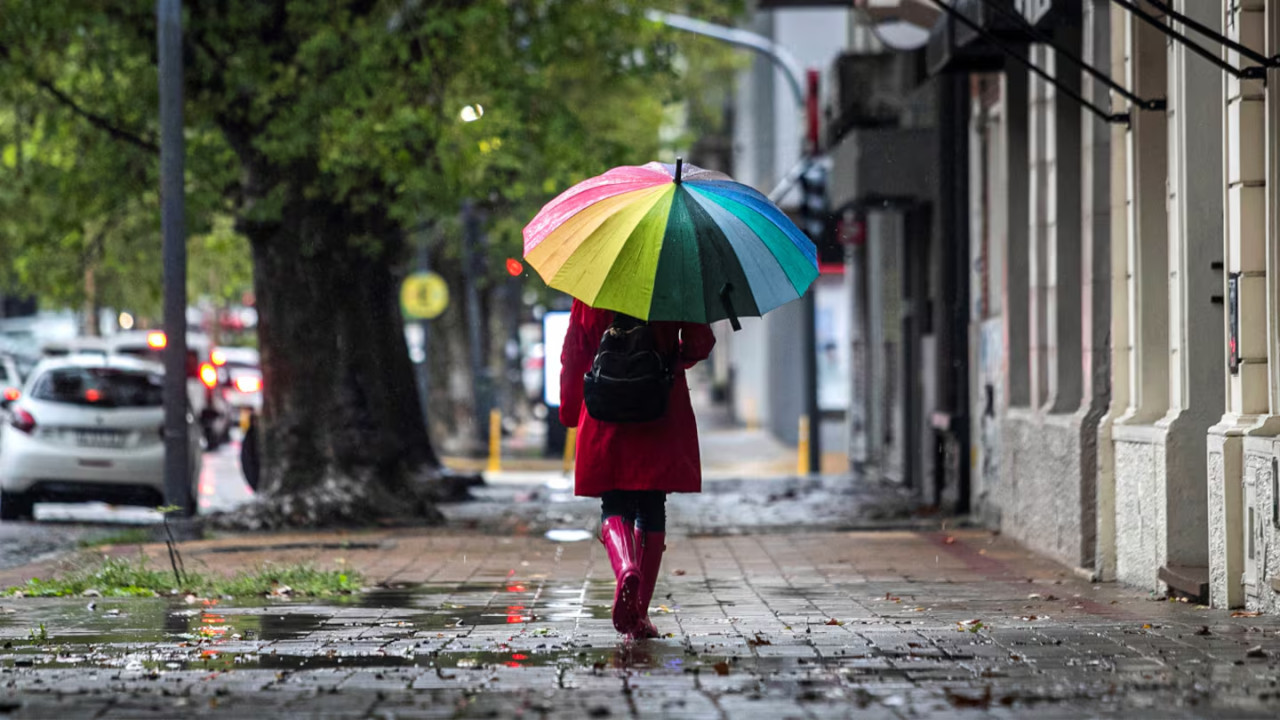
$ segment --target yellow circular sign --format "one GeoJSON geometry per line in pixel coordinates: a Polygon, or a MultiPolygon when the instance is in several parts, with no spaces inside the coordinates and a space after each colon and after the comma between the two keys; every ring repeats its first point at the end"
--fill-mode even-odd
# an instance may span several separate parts
{"type": "Polygon", "coordinates": [[[433,319],[442,314],[449,304],[448,288],[442,277],[434,272],[418,272],[407,277],[403,283],[401,294],[402,307],[406,316],[415,319],[433,319]]]}

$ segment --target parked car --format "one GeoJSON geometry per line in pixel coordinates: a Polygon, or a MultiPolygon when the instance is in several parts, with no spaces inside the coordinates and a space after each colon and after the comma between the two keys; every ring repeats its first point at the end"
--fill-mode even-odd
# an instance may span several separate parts
{"type": "MultiPolygon", "coordinates": [[[[0,520],[30,518],[36,501],[82,502],[91,500],[158,507],[164,499],[163,367],[135,358],[97,354],[71,354],[44,360],[35,367],[16,401],[9,402],[9,419],[0,429],[0,520]]],[[[195,493],[202,462],[200,448],[201,430],[193,415],[187,414],[191,452],[190,480],[195,493]]]]}
{"type": "Polygon", "coordinates": [[[13,356],[8,354],[0,354],[0,403],[8,404],[18,399],[22,382],[22,376],[17,359],[13,356]]]}
{"type": "MultiPolygon", "coordinates": [[[[206,449],[214,450],[229,439],[230,431],[236,421],[230,406],[219,387],[226,383],[226,373],[212,362],[212,345],[208,337],[190,332],[187,338],[187,379],[188,401],[202,429],[206,449]]],[[[153,331],[127,331],[105,338],[105,347],[108,353],[132,356],[163,364],[163,349],[168,345],[164,332],[153,331]]]]}

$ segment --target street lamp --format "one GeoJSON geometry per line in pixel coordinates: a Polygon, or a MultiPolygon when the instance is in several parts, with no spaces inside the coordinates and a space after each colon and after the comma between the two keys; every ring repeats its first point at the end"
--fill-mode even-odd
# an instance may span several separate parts
{"type": "MultiPolygon", "coordinates": [[[[808,131],[803,140],[800,162],[782,178],[768,197],[776,203],[798,182],[810,173],[819,153],[817,126],[817,71],[804,74],[800,65],[789,51],[769,38],[749,31],[720,25],[676,14],[650,9],[645,14],[648,19],[672,28],[699,35],[751,50],[765,56],[783,72],[808,131]]],[[[812,284],[802,299],[803,315],[802,342],[805,366],[804,381],[804,407],[808,420],[808,466],[810,473],[821,473],[820,421],[817,398],[816,365],[817,360],[815,290],[812,284]]],[[[816,244],[820,237],[809,232],[816,244]]]]}

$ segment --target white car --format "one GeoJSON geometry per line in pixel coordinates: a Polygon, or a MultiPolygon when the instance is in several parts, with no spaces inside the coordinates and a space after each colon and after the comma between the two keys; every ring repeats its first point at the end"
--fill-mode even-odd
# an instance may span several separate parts
{"type": "MultiPolygon", "coordinates": [[[[73,354],[44,360],[35,367],[16,401],[10,403],[7,421],[0,429],[0,520],[31,518],[35,501],[71,502],[98,501],[156,507],[164,504],[163,369],[156,364],[129,357],[73,354]]],[[[197,488],[202,459],[200,450],[201,428],[188,414],[191,465],[190,478],[193,494],[197,488]]]]}
{"type": "MultiPolygon", "coordinates": [[[[227,382],[226,373],[213,363],[211,345],[207,336],[196,333],[187,333],[187,377],[188,401],[203,431],[206,450],[215,450],[230,438],[230,430],[235,421],[230,408],[218,387],[227,382]]],[[[103,339],[107,353],[132,356],[162,364],[167,338],[162,331],[124,331],[103,339]]]]}

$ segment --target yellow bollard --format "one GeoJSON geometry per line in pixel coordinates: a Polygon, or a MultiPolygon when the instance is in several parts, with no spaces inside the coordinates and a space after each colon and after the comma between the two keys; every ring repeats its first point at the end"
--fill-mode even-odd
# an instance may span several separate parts
{"type": "Polygon", "coordinates": [[[492,409],[490,413],[489,444],[489,455],[487,467],[487,472],[499,472],[501,469],[501,412],[497,409],[492,409]]]}
{"type": "Polygon", "coordinates": [[[759,428],[758,417],[756,413],[756,404],[753,397],[749,396],[744,399],[743,406],[744,404],[745,427],[748,432],[756,432],[759,428]]]}
{"type": "Polygon", "coordinates": [[[563,457],[563,472],[567,475],[572,472],[575,458],[576,446],[576,428],[567,428],[563,457]]]}
{"type": "Polygon", "coordinates": [[[798,454],[797,461],[797,474],[801,476],[806,476],[810,474],[809,457],[809,417],[806,415],[801,415],[799,419],[799,436],[797,450],[798,454]]]}

